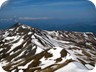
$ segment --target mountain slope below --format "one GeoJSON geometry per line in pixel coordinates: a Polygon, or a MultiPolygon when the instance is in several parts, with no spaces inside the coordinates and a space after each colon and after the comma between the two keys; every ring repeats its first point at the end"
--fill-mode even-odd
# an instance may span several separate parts
{"type": "Polygon", "coordinates": [[[10,72],[21,72],[19,71],[28,72],[72,72],[72,70],[76,69],[76,72],[91,70],[95,67],[96,59],[96,38],[95,34],[94,34],[90,32],[77,32],[59,31],[50,31],[42,30],[34,28],[31,27],[26,25],[20,24],[16,24],[11,28],[0,33],[0,61],[1,65],[5,71],[10,72]]]}

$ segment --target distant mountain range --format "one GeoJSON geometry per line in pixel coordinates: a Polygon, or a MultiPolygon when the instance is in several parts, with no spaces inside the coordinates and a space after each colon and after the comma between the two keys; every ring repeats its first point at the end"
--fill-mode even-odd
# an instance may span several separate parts
{"type": "Polygon", "coordinates": [[[86,72],[93,69],[95,67],[96,59],[96,34],[95,34],[91,32],[81,32],[63,31],[50,31],[42,30],[28,26],[23,24],[17,23],[9,29],[4,30],[0,31],[0,63],[3,69],[7,72],[86,72]]]}

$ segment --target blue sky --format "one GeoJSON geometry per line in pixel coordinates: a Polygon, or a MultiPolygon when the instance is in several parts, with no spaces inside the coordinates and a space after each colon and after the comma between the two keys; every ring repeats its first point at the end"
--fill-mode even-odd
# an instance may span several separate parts
{"type": "Polygon", "coordinates": [[[76,20],[80,21],[85,20],[85,21],[89,20],[87,21],[91,20],[89,21],[94,20],[95,22],[96,18],[96,11],[95,7],[92,3],[87,0],[9,0],[9,1],[5,6],[4,5],[0,11],[0,16],[1,16],[0,18],[4,17],[2,18],[15,17],[13,16],[18,17],[29,17],[29,18],[31,17],[36,19],[40,18],[44,19],[42,17],[50,19],[62,19],[67,20],[65,19],[69,20],[67,19],[72,20],[76,20]]]}

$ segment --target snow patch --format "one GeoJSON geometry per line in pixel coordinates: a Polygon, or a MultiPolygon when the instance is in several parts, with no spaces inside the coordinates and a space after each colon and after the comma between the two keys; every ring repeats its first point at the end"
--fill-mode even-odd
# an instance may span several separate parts
{"type": "Polygon", "coordinates": [[[41,67],[42,69],[55,63],[55,61],[53,60],[48,59],[46,60],[47,59],[43,57],[43,58],[39,60],[43,63],[41,63],[41,67]]]}
{"type": "Polygon", "coordinates": [[[14,53],[13,50],[10,54],[11,55],[15,54],[14,53]]]}
{"type": "Polygon", "coordinates": [[[29,32],[28,35],[32,34],[32,32],[29,32]]]}
{"type": "Polygon", "coordinates": [[[37,54],[43,51],[44,50],[39,47],[37,47],[35,55],[36,54],[37,54]]]}
{"type": "Polygon", "coordinates": [[[91,70],[91,69],[95,68],[91,65],[87,64],[85,64],[86,67],[91,70]]]}
{"type": "Polygon", "coordinates": [[[26,27],[22,25],[22,28],[25,29],[26,27]]]}
{"type": "Polygon", "coordinates": [[[8,49],[10,50],[6,53],[8,53],[14,49],[15,48],[22,44],[24,40],[22,39],[21,38],[18,42],[13,44],[11,48],[12,49],[8,49]]]}
{"type": "Polygon", "coordinates": [[[3,61],[0,63],[0,64],[2,67],[7,65],[9,62],[1,60],[3,61]]]}
{"type": "Polygon", "coordinates": [[[31,61],[24,66],[19,66],[18,69],[27,69],[29,65],[33,62],[33,60],[31,61]]]}
{"type": "Polygon", "coordinates": [[[56,59],[60,57],[61,57],[60,51],[61,52],[63,48],[57,47],[55,47],[53,48],[48,51],[48,52],[54,55],[48,59],[56,59]],[[57,49],[53,49],[55,48],[56,48],[57,49]]]}
{"type": "Polygon", "coordinates": [[[85,68],[87,67],[85,67],[80,63],[76,62],[72,62],[70,63],[64,67],[61,68],[54,72],[84,72],[89,71],[85,68]]]}
{"type": "Polygon", "coordinates": [[[0,67],[0,72],[6,72],[1,66],[0,67]]]}

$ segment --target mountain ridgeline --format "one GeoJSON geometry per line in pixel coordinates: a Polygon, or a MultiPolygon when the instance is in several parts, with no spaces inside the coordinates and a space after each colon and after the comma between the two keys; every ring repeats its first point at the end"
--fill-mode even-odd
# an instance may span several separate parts
{"type": "MultiPolygon", "coordinates": [[[[67,72],[71,72],[70,65],[72,65],[71,68],[73,67],[74,70],[74,66],[81,70],[90,70],[94,68],[96,61],[96,35],[91,32],[78,32],[60,31],[50,31],[42,30],[35,28],[33,28],[29,26],[23,24],[19,24],[19,23],[13,26],[9,29],[0,31],[0,63],[3,69],[7,72],[21,72],[19,71],[26,72],[62,72],[61,70],[63,70],[63,72],[67,72]]],[[[79,72],[78,69],[77,72],[79,72]]]]}

